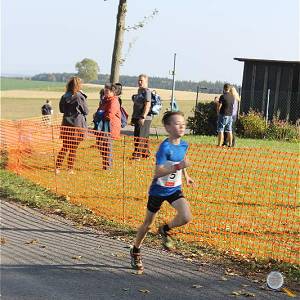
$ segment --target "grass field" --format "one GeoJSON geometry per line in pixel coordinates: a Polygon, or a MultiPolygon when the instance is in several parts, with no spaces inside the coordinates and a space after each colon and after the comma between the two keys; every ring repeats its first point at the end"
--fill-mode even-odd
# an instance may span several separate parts
{"type": "MultiPolygon", "coordinates": [[[[36,117],[42,115],[40,110],[46,99],[51,99],[54,110],[54,114],[58,114],[59,110],[58,106],[61,95],[64,93],[65,83],[59,83],[23,80],[19,80],[8,78],[1,78],[1,118],[6,119],[15,120],[36,117]]],[[[247,139],[238,139],[237,147],[255,147],[270,148],[282,151],[299,152],[299,144],[295,143],[280,141],[259,140],[247,139]]],[[[180,91],[176,91],[177,102],[181,110],[188,116],[192,116],[195,103],[196,93],[180,91]]],[[[91,124],[93,114],[97,109],[99,101],[99,90],[103,87],[99,85],[87,84],[83,86],[88,95],[88,104],[90,112],[87,119],[89,124],[91,124]]],[[[137,88],[133,87],[123,87],[123,105],[131,116],[132,110],[132,105],[131,96],[136,92],[137,88]]],[[[194,143],[201,143],[215,145],[216,141],[216,137],[196,136],[189,136],[185,138],[194,143]]],[[[157,89],[158,92],[161,96],[164,102],[163,110],[169,107],[171,91],[157,89]]],[[[215,94],[205,94],[201,93],[198,101],[210,101],[214,99],[215,94]]],[[[161,117],[155,117],[152,123],[152,127],[162,127],[161,122],[161,117]]]]}
{"type": "MultiPolygon", "coordinates": [[[[184,240],[211,245],[220,249],[246,254],[253,253],[259,257],[270,257],[292,262],[297,262],[297,238],[299,205],[296,200],[298,187],[296,167],[297,163],[296,154],[289,154],[285,157],[283,153],[257,149],[222,149],[208,145],[192,144],[188,154],[193,164],[188,171],[198,184],[193,188],[184,187],[185,193],[191,204],[194,217],[193,223],[176,233],[184,240]]],[[[91,134],[80,144],[75,165],[76,175],[70,177],[64,168],[57,177],[54,172],[54,161],[61,144],[58,131],[51,132],[51,128],[45,128],[42,134],[36,125],[36,130],[30,129],[31,134],[27,145],[23,145],[21,157],[17,157],[14,152],[10,154],[9,166],[19,174],[42,186],[50,189],[60,195],[64,195],[77,204],[83,204],[107,219],[135,227],[142,222],[145,208],[148,187],[151,181],[154,162],[154,154],[149,160],[134,162],[130,158],[133,146],[132,137],[127,137],[114,143],[113,153],[115,162],[111,171],[103,171],[101,167],[101,158],[98,151],[94,146],[96,138],[91,134]]],[[[157,225],[174,215],[174,211],[168,210],[165,204],[157,220],[157,225]]],[[[153,139],[150,144],[153,155],[160,140],[153,139]]],[[[25,137],[26,128],[22,133],[25,137]]]]}
{"type": "Polygon", "coordinates": [[[63,90],[63,89],[65,85],[64,83],[56,82],[36,81],[18,79],[1,77],[1,91],[10,90],[33,90],[52,91],[63,90]]]}
{"type": "MultiPolygon", "coordinates": [[[[297,168],[299,164],[294,152],[298,153],[300,146],[296,143],[242,139],[238,139],[238,147],[246,147],[242,149],[215,148],[216,137],[187,136],[184,138],[191,143],[191,159],[194,163],[189,173],[196,179],[197,187],[193,189],[184,189],[191,204],[194,216],[194,222],[177,234],[185,240],[207,244],[225,250],[241,253],[254,253],[259,257],[273,258],[298,263],[299,259],[297,251],[297,236],[299,215],[298,190],[299,186],[297,168]]],[[[34,124],[30,130],[30,134],[26,137],[30,144],[22,149],[22,157],[18,157],[12,152],[8,163],[17,173],[40,185],[50,189],[56,193],[64,195],[74,203],[86,205],[102,216],[114,221],[136,226],[142,221],[145,208],[147,191],[153,169],[154,155],[148,161],[133,162],[129,159],[133,145],[132,137],[124,137],[124,143],[120,140],[114,144],[114,168],[110,171],[104,172],[101,168],[101,161],[98,150],[94,148],[95,136],[81,143],[76,162],[76,176],[71,177],[63,170],[59,177],[53,172],[55,158],[61,144],[56,131],[54,145],[51,141],[53,133],[34,124]]],[[[22,119],[40,115],[40,108],[46,98],[52,99],[56,111],[59,99],[63,91],[63,87],[55,87],[59,90],[39,90],[32,87],[29,89],[16,89],[2,91],[2,111],[8,119],[22,119]]],[[[178,102],[185,114],[191,113],[194,101],[191,93],[182,92],[182,97],[178,102]]],[[[88,85],[85,90],[90,90],[88,102],[92,113],[97,108],[99,86],[88,85]]],[[[131,112],[132,104],[130,98],[137,88],[124,88],[124,106],[131,112]]],[[[170,218],[174,213],[167,210],[165,204],[157,222],[170,218]]],[[[152,153],[154,153],[159,141],[162,137],[151,141],[152,153]]],[[[167,97],[169,92],[162,90],[158,93],[167,97]]],[[[158,117],[152,125],[161,124],[158,117]]]]}
{"type": "MultiPolygon", "coordinates": [[[[50,99],[52,102],[55,115],[59,112],[58,106],[60,98],[64,92],[65,84],[61,83],[21,80],[6,78],[1,78],[1,117],[4,119],[21,119],[35,117],[41,114],[40,109],[46,99],[50,99]]],[[[192,115],[192,111],[195,104],[196,94],[195,92],[176,91],[177,102],[180,108],[187,116],[192,115]]],[[[88,96],[88,104],[90,112],[88,118],[88,122],[92,122],[92,115],[97,109],[99,101],[99,91],[103,86],[91,84],[84,84],[84,90],[88,96]]],[[[122,97],[123,105],[131,116],[132,110],[132,103],[131,96],[137,92],[137,87],[124,87],[122,97]]],[[[166,110],[170,105],[171,90],[156,89],[163,99],[163,110],[166,110]]],[[[213,94],[200,94],[199,101],[210,101],[214,99],[215,95],[213,94]]],[[[152,125],[161,127],[161,122],[157,117],[152,125]]]]}

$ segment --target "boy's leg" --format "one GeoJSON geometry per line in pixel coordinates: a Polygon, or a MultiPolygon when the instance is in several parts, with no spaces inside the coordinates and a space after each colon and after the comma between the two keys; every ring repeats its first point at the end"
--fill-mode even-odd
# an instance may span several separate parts
{"type": "Polygon", "coordinates": [[[177,227],[182,226],[188,223],[192,220],[192,215],[188,201],[184,198],[181,198],[170,204],[176,209],[177,213],[173,220],[171,220],[168,224],[169,228],[171,229],[177,227]]]}
{"type": "Polygon", "coordinates": [[[138,270],[142,271],[144,269],[142,261],[140,252],[140,248],[145,237],[151,226],[154,221],[156,215],[157,214],[152,212],[147,209],[145,219],[143,223],[138,230],[135,241],[134,240],[133,248],[130,249],[131,263],[132,268],[138,270]]]}
{"type": "Polygon", "coordinates": [[[156,215],[157,214],[150,211],[147,208],[146,213],[146,215],[143,223],[139,228],[137,233],[136,238],[134,242],[134,247],[138,248],[138,249],[140,248],[147,233],[150,229],[155,219],[156,215]]]}
{"type": "Polygon", "coordinates": [[[170,237],[168,231],[176,227],[182,226],[188,223],[192,220],[192,216],[190,208],[188,201],[184,198],[183,197],[178,199],[171,203],[172,206],[176,209],[177,213],[175,217],[168,223],[159,227],[158,232],[162,237],[163,241],[163,246],[168,250],[172,249],[173,247],[172,239],[170,237]]]}

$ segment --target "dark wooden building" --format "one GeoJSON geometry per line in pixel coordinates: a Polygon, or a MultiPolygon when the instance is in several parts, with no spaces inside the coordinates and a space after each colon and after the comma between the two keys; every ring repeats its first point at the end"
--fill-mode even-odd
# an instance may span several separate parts
{"type": "Polygon", "coordinates": [[[243,79],[242,86],[240,112],[248,112],[250,108],[261,112],[271,120],[273,116],[278,114],[280,118],[294,122],[300,119],[300,61],[290,61],[270,60],[243,58],[233,58],[244,63],[243,79]]]}

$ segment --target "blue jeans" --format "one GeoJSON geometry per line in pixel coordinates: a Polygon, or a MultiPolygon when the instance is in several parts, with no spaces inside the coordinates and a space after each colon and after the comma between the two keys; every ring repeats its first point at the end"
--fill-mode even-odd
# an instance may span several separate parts
{"type": "Polygon", "coordinates": [[[228,116],[220,115],[218,117],[218,122],[217,131],[220,132],[232,132],[232,124],[233,120],[232,116],[228,116]]]}

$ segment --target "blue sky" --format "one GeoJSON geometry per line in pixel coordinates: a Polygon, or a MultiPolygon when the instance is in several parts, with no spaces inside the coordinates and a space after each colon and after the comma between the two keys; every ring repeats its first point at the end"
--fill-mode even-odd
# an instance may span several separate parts
{"type": "MultiPolygon", "coordinates": [[[[134,42],[120,74],[133,75],[145,73],[151,76],[170,77],[169,72],[172,68],[173,54],[177,52],[177,80],[221,80],[239,84],[242,80],[243,63],[233,61],[233,57],[244,57],[268,59],[300,60],[300,42],[299,31],[300,23],[299,0],[185,0],[128,0],[128,10],[126,25],[132,25],[140,21],[156,8],[160,12],[143,29],[126,33],[123,54],[127,52],[128,44],[134,42]]],[[[42,0],[1,0],[1,74],[35,74],[45,72],[75,72],[75,63],[86,57],[95,60],[99,64],[101,73],[109,73],[110,69],[118,0],[42,0]]]]}

